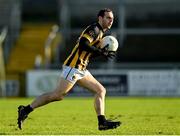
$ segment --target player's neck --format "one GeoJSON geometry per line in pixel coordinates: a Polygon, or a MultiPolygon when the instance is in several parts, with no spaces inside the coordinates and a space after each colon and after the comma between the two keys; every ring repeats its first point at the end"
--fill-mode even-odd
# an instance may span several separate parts
{"type": "Polygon", "coordinates": [[[103,26],[101,22],[99,21],[98,23],[103,31],[103,32],[107,31],[107,28],[103,28],[103,26]]]}

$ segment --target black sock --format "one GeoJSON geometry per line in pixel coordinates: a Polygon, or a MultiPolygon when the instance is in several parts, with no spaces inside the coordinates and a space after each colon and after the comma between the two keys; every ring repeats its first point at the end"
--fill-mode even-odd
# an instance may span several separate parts
{"type": "Polygon", "coordinates": [[[106,120],[104,115],[100,115],[99,114],[98,119],[99,124],[103,124],[106,120]]]}
{"type": "Polygon", "coordinates": [[[25,112],[28,114],[33,111],[33,108],[29,105],[28,104],[25,108],[25,112]]]}

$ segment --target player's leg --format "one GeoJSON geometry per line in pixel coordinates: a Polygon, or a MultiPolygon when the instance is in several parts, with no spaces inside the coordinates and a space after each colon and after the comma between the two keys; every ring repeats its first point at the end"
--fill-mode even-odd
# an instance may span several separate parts
{"type": "Polygon", "coordinates": [[[78,84],[83,87],[89,90],[95,94],[95,100],[94,102],[95,110],[98,116],[99,115],[104,115],[105,107],[105,98],[106,90],[94,77],[90,74],[81,79],[77,81],[78,84]]]}
{"type": "Polygon", "coordinates": [[[59,82],[59,83],[54,91],[47,93],[41,95],[34,100],[31,104],[26,106],[20,105],[18,108],[18,126],[20,130],[23,127],[21,126],[23,121],[27,118],[28,114],[34,110],[34,109],[47,104],[54,101],[58,101],[63,99],[63,98],[73,86],[75,84],[73,83],[72,83],[62,78],[61,78],[59,82]]]}
{"type": "Polygon", "coordinates": [[[61,78],[58,85],[57,85],[56,89],[51,92],[46,93],[41,95],[34,100],[30,105],[33,109],[34,109],[47,104],[54,101],[59,101],[63,99],[65,95],[69,92],[69,90],[73,87],[74,83],[72,83],[62,78],[61,78]]]}
{"type": "Polygon", "coordinates": [[[94,77],[90,74],[89,74],[83,78],[82,79],[77,81],[78,84],[83,87],[93,92],[94,94],[95,92],[95,99],[94,104],[95,108],[98,118],[98,124],[99,130],[106,130],[116,128],[121,125],[119,121],[115,122],[106,120],[105,115],[105,98],[106,90],[94,77]]]}
{"type": "Polygon", "coordinates": [[[77,80],[73,78],[76,73],[77,70],[74,68],[69,67],[67,66],[63,66],[63,69],[61,74],[61,78],[55,90],[51,91],[53,92],[46,93],[36,98],[30,105],[31,108],[34,109],[38,107],[42,106],[49,103],[50,102],[62,100],[64,96],[68,93],[71,88],[73,87],[77,80]]]}
{"type": "Polygon", "coordinates": [[[64,68],[62,73],[61,78],[56,88],[56,89],[51,92],[43,94],[36,98],[31,104],[26,106],[20,105],[18,108],[18,127],[21,129],[22,122],[26,119],[29,113],[33,111],[33,109],[34,109],[47,104],[54,101],[58,101],[63,99],[63,98],[69,91],[73,86],[75,84],[76,80],[71,80],[74,73],[75,72],[71,70],[71,68],[67,67],[69,68],[64,68]]]}

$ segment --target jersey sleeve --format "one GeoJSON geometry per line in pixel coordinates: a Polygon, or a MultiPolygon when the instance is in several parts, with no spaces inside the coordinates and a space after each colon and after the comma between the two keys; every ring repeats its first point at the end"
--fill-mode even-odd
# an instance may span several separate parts
{"type": "MultiPolygon", "coordinates": [[[[79,45],[80,49],[81,49],[85,51],[87,51],[91,53],[100,54],[101,52],[101,50],[94,46],[89,46],[90,44],[88,40],[84,37],[83,36],[80,40],[79,44],[80,46],[79,45]]],[[[95,42],[94,44],[96,44],[95,42]]]]}
{"type": "Polygon", "coordinates": [[[84,36],[87,40],[88,38],[88,40],[91,44],[98,36],[99,32],[99,30],[96,26],[92,25],[93,26],[89,26],[85,31],[82,36],[83,38],[84,36]]]}

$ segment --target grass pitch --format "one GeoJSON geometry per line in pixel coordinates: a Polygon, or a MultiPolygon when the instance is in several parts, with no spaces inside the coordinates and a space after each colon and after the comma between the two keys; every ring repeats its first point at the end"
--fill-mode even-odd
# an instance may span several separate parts
{"type": "Polygon", "coordinates": [[[34,134],[43,135],[81,135],[180,135],[180,98],[148,98],[141,97],[137,98],[127,97],[106,97],[106,116],[109,118],[119,120],[122,122],[122,125],[117,129],[105,131],[97,131],[97,118],[93,106],[93,97],[75,98],[66,97],[63,101],[59,102],[55,102],[43,107],[37,109],[30,114],[28,119],[24,122],[23,129],[19,130],[17,127],[17,109],[18,105],[23,104],[25,105],[31,102],[34,99],[28,98],[16,98],[0,99],[0,135],[4,135],[8,134],[13,135],[36,135],[34,134]]]}

